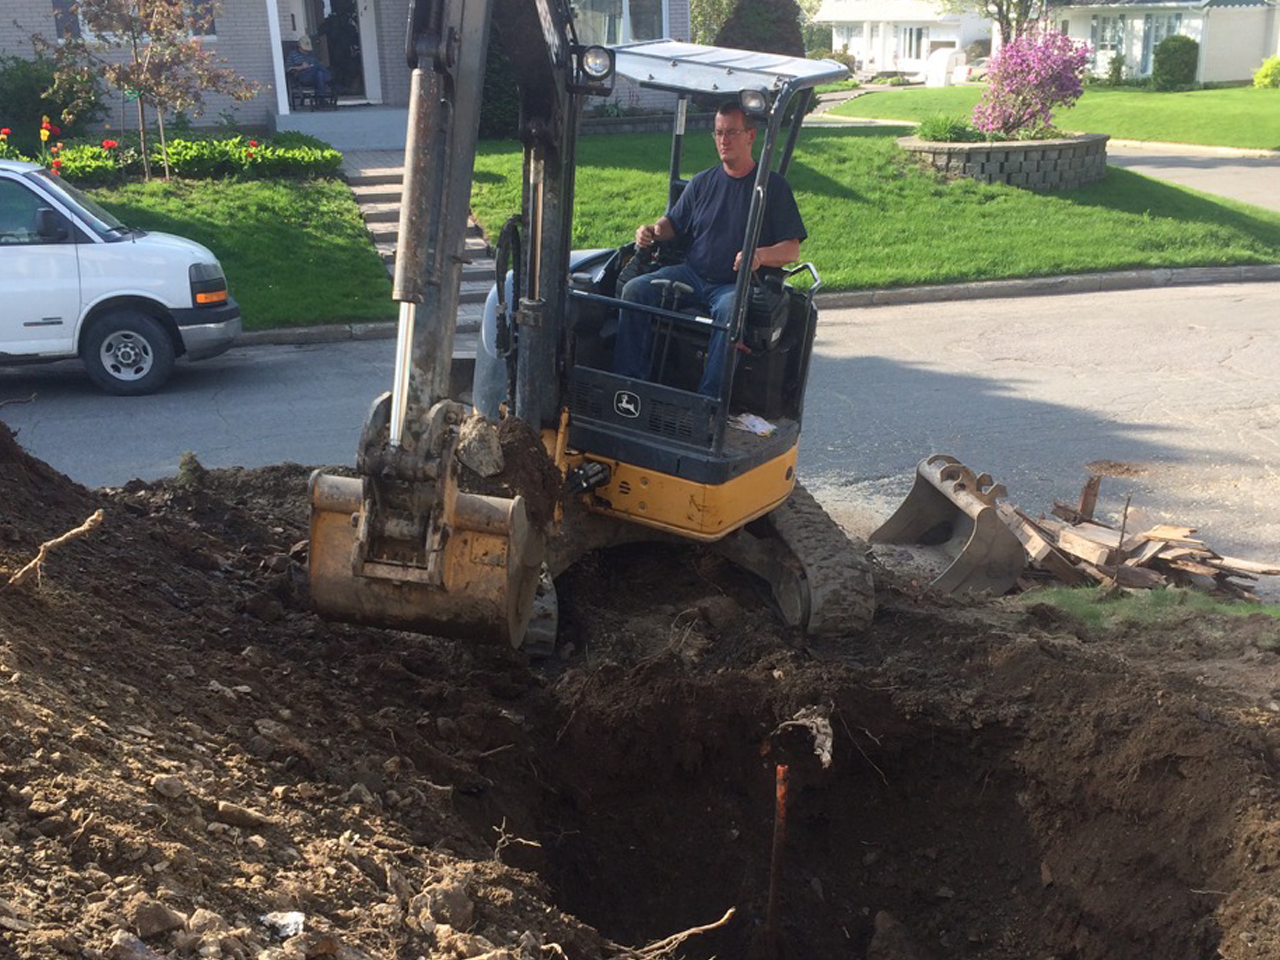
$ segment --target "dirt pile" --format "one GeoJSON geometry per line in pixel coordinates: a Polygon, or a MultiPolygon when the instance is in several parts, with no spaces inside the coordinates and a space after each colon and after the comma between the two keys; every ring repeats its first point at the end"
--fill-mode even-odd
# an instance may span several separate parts
{"type": "Polygon", "coordinates": [[[610,958],[736,910],[730,922],[658,955],[757,957],[769,870],[774,778],[760,744],[778,722],[813,704],[828,710],[835,735],[834,767],[795,786],[780,901],[785,955],[798,958],[1132,958],[1280,957],[1280,911],[1272,872],[1280,868],[1280,825],[1274,776],[1280,761],[1280,680],[1273,621],[1199,618],[1177,630],[1098,637],[1052,609],[936,604],[886,577],[876,624],[865,638],[807,646],[774,626],[754,584],[710,555],[650,545],[593,556],[564,575],[561,655],[539,664],[509,650],[326,623],[309,613],[305,585],[306,469],[290,465],[249,472],[185,470],[180,480],[93,493],[26,456],[0,426],[0,568],[16,570],[46,541],[104,509],[104,525],[50,555],[39,587],[0,591],[0,957],[187,958],[610,958]]]}

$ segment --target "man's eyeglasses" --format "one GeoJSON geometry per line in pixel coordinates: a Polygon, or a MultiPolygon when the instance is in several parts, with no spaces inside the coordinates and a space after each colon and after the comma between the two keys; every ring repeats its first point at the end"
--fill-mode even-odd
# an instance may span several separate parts
{"type": "Polygon", "coordinates": [[[713,130],[713,137],[718,140],[722,140],[733,139],[747,131],[743,129],[717,130],[713,130]]]}

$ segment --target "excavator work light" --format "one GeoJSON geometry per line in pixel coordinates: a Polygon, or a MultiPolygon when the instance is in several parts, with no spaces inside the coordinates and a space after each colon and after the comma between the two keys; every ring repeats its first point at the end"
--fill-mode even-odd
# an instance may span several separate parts
{"type": "Polygon", "coordinates": [[[763,90],[745,89],[740,92],[740,103],[747,116],[761,117],[767,114],[769,103],[767,94],[763,90]]]}
{"type": "Polygon", "coordinates": [[[585,48],[581,57],[581,66],[584,73],[593,80],[603,80],[612,74],[614,70],[614,57],[613,52],[603,46],[593,45],[585,48]]]}

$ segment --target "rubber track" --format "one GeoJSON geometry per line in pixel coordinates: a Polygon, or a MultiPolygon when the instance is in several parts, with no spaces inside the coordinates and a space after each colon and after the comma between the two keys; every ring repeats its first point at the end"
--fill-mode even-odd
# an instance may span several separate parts
{"type": "Polygon", "coordinates": [[[797,482],[790,498],[768,516],[773,530],[802,567],[808,582],[810,612],[806,635],[818,637],[837,637],[860,633],[870,625],[875,609],[874,579],[864,553],[846,534],[807,490],[797,482]]]}

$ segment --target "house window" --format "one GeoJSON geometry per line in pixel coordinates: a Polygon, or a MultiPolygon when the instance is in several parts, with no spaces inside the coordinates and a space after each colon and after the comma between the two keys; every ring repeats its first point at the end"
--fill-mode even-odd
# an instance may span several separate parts
{"type": "Polygon", "coordinates": [[[1094,16],[1091,20],[1091,40],[1095,49],[1100,52],[1114,52],[1123,48],[1124,40],[1125,16],[1094,16]]]}
{"type": "Polygon", "coordinates": [[[849,39],[861,39],[864,35],[864,26],[862,22],[851,24],[847,29],[847,34],[849,39]]]}
{"type": "Polygon", "coordinates": [[[1062,36],[1070,36],[1070,20],[1062,20],[1060,24],[1060,32],[1062,36]]]}
{"type": "Polygon", "coordinates": [[[52,5],[56,36],[61,39],[81,37],[81,27],[79,18],[74,8],[74,0],[52,0],[52,5]]]}
{"type": "Polygon", "coordinates": [[[666,0],[579,0],[575,5],[575,25],[580,42],[587,44],[595,43],[614,44],[663,38],[666,34],[666,0]]]}
{"type": "Polygon", "coordinates": [[[917,27],[904,29],[901,34],[898,47],[898,56],[907,59],[924,59],[928,37],[928,27],[917,27]]]}
{"type": "Polygon", "coordinates": [[[193,36],[216,37],[216,22],[213,15],[217,7],[217,0],[190,0],[193,27],[192,32],[193,36]]]}
{"type": "MultiPolygon", "coordinates": [[[[78,38],[87,33],[75,5],[76,0],[51,0],[56,34],[59,38],[78,38]]],[[[211,38],[216,37],[216,24],[212,15],[217,6],[217,0],[190,0],[193,26],[192,35],[211,38]]]]}
{"type": "Polygon", "coordinates": [[[1181,29],[1182,13],[1152,14],[1152,31],[1153,46],[1170,36],[1178,34],[1181,29]]]}

